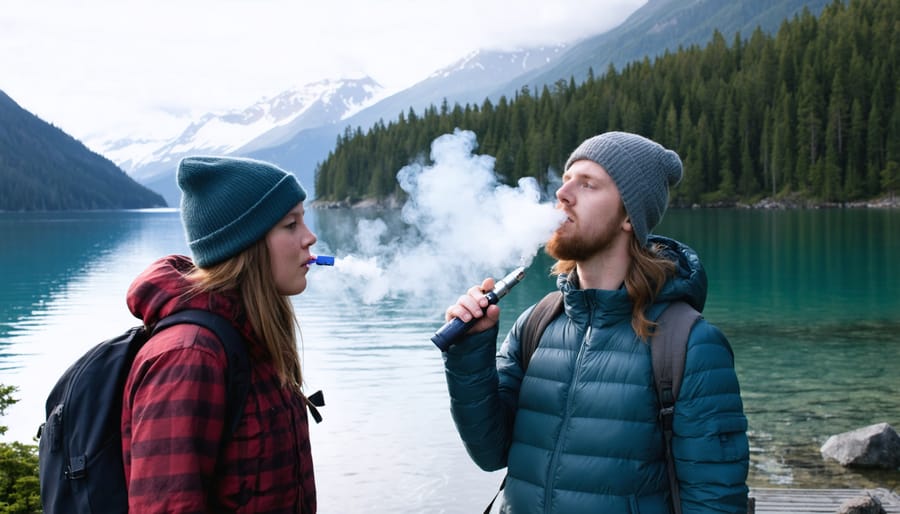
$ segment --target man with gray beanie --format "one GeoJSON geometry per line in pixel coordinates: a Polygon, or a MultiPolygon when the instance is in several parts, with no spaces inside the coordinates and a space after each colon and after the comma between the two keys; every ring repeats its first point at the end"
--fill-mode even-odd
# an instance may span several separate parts
{"type": "Polygon", "coordinates": [[[499,505],[502,513],[629,513],[656,514],[715,512],[741,513],[747,510],[749,452],[746,422],[730,344],[721,331],[700,316],[707,294],[706,274],[694,250],[673,239],[650,234],[666,212],[670,188],[679,184],[684,170],[678,154],[637,134],[611,131],[585,140],[567,159],[556,205],[567,217],[545,246],[547,253],[558,260],[553,268],[559,290],[521,314],[497,352],[499,306],[489,305],[484,293],[494,288],[494,279],[486,279],[447,309],[446,318],[477,319],[467,334],[443,354],[454,422],[473,461],[487,471],[508,468],[499,505]],[[682,382],[676,396],[671,426],[661,423],[650,343],[656,329],[670,326],[655,322],[670,305],[686,322],[687,341],[682,382]],[[674,478],[670,482],[666,454],[666,438],[670,436],[674,478]],[[535,318],[551,319],[542,333],[534,336],[535,318]],[[556,310],[543,307],[557,301],[556,310]]]}

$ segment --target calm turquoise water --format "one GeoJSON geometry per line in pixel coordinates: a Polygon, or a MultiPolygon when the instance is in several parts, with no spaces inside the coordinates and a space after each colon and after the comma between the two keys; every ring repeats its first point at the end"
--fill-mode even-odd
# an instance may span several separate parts
{"type": "MultiPolygon", "coordinates": [[[[797,487],[900,487],[900,472],[849,471],[821,459],[818,449],[831,434],[885,421],[900,429],[900,230],[900,210],[812,210],[808,211],[670,210],[657,232],[685,241],[701,255],[711,283],[705,316],[723,329],[733,346],[751,432],[752,459],[751,486],[786,485],[797,487]]],[[[338,255],[338,266],[312,269],[309,289],[294,300],[302,325],[304,371],[308,388],[326,391],[325,422],[311,429],[322,513],[364,512],[376,502],[378,512],[478,513],[492,497],[503,473],[483,473],[468,460],[450,419],[440,355],[428,339],[441,322],[444,308],[482,275],[500,276],[518,264],[505,262],[494,269],[467,269],[464,262],[445,263],[384,234],[373,228],[374,212],[310,209],[307,215],[320,238],[319,252],[338,255]]],[[[157,256],[186,251],[176,211],[46,214],[0,213],[0,382],[18,386],[20,400],[0,421],[11,428],[5,439],[30,441],[42,417],[42,402],[58,373],[91,345],[136,323],[124,307],[124,292],[135,275],[157,256]]],[[[507,330],[518,313],[552,287],[548,258],[538,253],[524,281],[502,301],[501,329],[507,330]]],[[[388,234],[404,230],[395,213],[382,214],[388,234]]]]}

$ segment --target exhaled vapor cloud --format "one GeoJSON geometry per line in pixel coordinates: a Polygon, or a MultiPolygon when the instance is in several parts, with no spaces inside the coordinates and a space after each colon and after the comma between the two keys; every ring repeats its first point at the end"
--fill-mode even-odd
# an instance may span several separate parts
{"type": "Polygon", "coordinates": [[[397,180],[409,197],[402,209],[402,220],[409,230],[389,231],[385,221],[378,218],[360,221],[357,228],[359,254],[341,254],[340,247],[334,250],[337,259],[332,279],[341,281],[343,290],[351,292],[368,304],[389,297],[433,298],[443,304],[488,276],[499,278],[518,266],[528,266],[542,246],[565,218],[552,202],[544,202],[537,181],[529,177],[521,179],[516,188],[500,184],[494,172],[494,157],[473,154],[477,144],[474,132],[457,130],[433,140],[431,155],[434,165],[411,164],[398,171],[397,180]]]}

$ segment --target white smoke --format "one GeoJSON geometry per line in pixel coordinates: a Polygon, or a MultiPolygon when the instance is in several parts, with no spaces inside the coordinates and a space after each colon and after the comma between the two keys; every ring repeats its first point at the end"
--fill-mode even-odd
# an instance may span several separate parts
{"type": "MultiPolygon", "coordinates": [[[[444,302],[449,298],[454,298],[487,276],[499,279],[518,266],[528,266],[564,218],[551,201],[542,203],[540,186],[532,177],[522,178],[516,188],[500,184],[494,172],[494,157],[473,154],[477,144],[474,132],[457,130],[439,137],[432,142],[432,165],[411,164],[398,171],[397,180],[409,197],[400,214],[408,230],[391,233],[383,219],[360,220],[357,229],[357,247],[362,255],[342,254],[339,247],[335,249],[335,270],[344,290],[354,291],[363,302],[372,303],[388,297],[423,296],[444,302]]],[[[329,273],[317,273],[317,279],[329,273]]]]}

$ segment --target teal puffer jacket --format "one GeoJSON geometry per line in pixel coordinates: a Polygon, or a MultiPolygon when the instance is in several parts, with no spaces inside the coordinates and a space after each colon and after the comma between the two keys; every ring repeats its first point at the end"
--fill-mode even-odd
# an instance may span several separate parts
{"type": "MultiPolygon", "coordinates": [[[[520,365],[520,332],[531,307],[520,316],[500,349],[496,351],[497,328],[469,336],[448,350],[444,358],[453,419],[470,455],[478,466],[490,471],[508,467],[501,505],[502,513],[614,513],[669,514],[669,488],[648,343],[639,341],[631,327],[631,303],[624,288],[615,291],[581,290],[564,274],[557,282],[564,295],[565,312],[548,326],[525,374],[520,365]]],[[[693,328],[689,338],[683,383],[675,408],[673,448],[684,513],[746,512],[749,453],[745,418],[730,345],[719,329],[702,319],[693,328]]],[[[672,300],[685,300],[701,312],[706,298],[706,276],[695,251],[673,240],[651,235],[651,241],[665,244],[678,266],[677,276],[670,280],[647,315],[654,320],[672,300]]]]}

